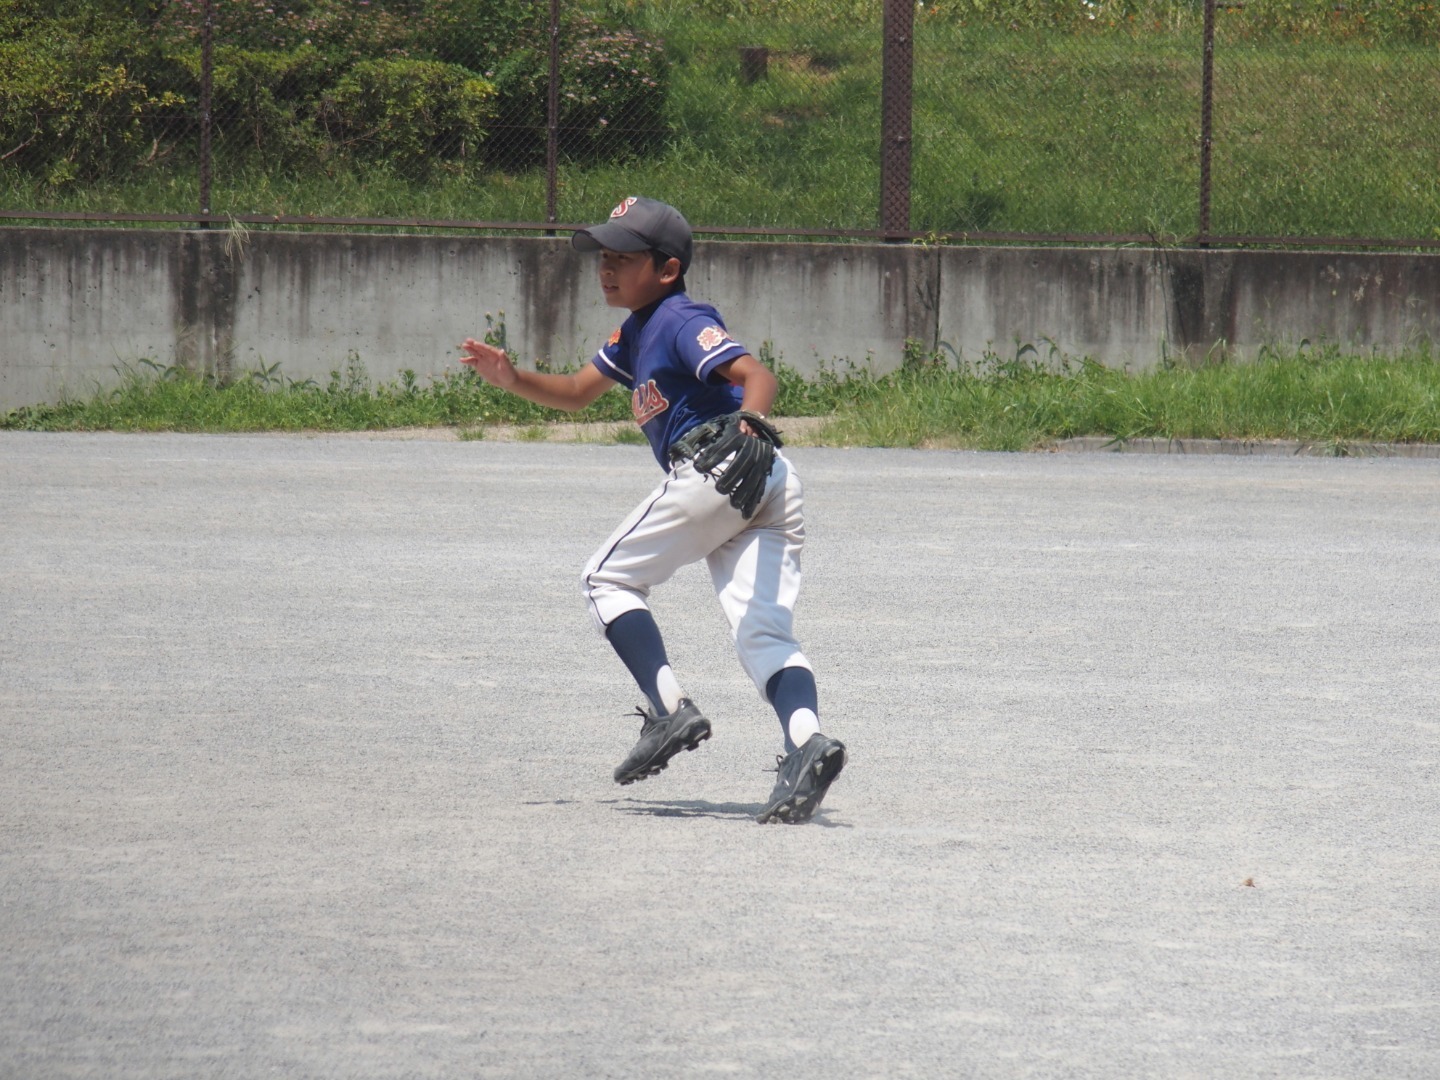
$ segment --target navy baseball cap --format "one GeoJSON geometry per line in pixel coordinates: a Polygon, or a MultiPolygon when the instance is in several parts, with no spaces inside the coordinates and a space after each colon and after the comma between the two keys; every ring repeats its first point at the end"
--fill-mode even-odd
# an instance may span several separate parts
{"type": "Polygon", "coordinates": [[[692,231],[686,219],[674,208],[664,203],[644,197],[628,196],[616,206],[605,223],[577,231],[572,237],[572,246],[578,251],[590,253],[605,249],[623,252],[632,252],[652,249],[679,260],[682,274],[688,269],[693,253],[692,231]]]}

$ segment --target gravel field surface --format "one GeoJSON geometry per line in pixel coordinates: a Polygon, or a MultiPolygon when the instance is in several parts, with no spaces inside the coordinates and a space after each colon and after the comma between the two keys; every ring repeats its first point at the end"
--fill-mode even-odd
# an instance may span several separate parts
{"type": "Polygon", "coordinates": [[[1079,453],[1014,455],[796,447],[789,453],[806,482],[809,532],[797,630],[818,671],[824,729],[848,743],[850,764],[809,826],[758,826],[780,728],[741,672],[703,567],[689,568],[654,596],[680,679],[714,723],[715,737],[645,783],[619,789],[610,774],[638,733],[637,691],[584,612],[577,581],[585,557],[661,476],[643,446],[390,438],[0,434],[0,1078],[902,1077],[1433,1078],[1440,1075],[1440,470],[1434,460],[1079,453]]]}

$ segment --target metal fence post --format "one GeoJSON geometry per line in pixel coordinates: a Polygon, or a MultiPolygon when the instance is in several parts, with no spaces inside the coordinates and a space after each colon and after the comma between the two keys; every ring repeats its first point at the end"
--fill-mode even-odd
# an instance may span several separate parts
{"type": "Polygon", "coordinates": [[[213,0],[203,0],[201,36],[200,136],[199,167],[200,203],[201,218],[199,228],[208,228],[211,210],[212,130],[213,36],[213,0]]]}
{"type": "Polygon", "coordinates": [[[1200,162],[1199,233],[1196,243],[1201,247],[1207,247],[1211,233],[1211,172],[1213,137],[1213,85],[1216,0],[1205,0],[1204,7],[1200,162]]]}
{"type": "Polygon", "coordinates": [[[547,101],[546,188],[546,223],[551,224],[557,223],[558,203],[558,128],[560,61],[560,0],[550,0],[549,11],[549,67],[547,101]]]}
{"type": "Polygon", "coordinates": [[[885,0],[883,23],[883,63],[881,112],[880,227],[885,239],[890,242],[907,239],[910,228],[914,0],[885,0]]]}

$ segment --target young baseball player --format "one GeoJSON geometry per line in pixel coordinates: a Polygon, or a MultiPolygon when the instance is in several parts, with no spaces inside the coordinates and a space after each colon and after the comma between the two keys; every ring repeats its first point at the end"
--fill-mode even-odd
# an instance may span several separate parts
{"type": "Polygon", "coordinates": [[[462,361],[491,383],[541,405],[572,411],[582,409],[618,383],[630,392],[633,413],[666,476],[589,559],[581,578],[589,613],[647,697],[639,741],[613,774],[622,786],[658,773],[682,750],[694,750],[711,735],[711,723],[685,693],[672,667],[646,598],[682,566],[704,558],[745,670],[779,717],[786,753],[779,758],[777,782],[757,821],[808,822],[847,760],[844,745],[819,731],[817,691],[812,669],[791,632],[804,532],[801,484],[767,415],[778,390],[774,375],[729,335],[716,309],[686,296],[684,277],[694,251],[690,226],[675,208],[648,198],[626,197],[604,223],[574,233],[572,247],[598,256],[599,285],[608,305],[631,312],[588,365],[569,375],[518,370],[502,350],[471,338],[462,343],[462,361]]]}

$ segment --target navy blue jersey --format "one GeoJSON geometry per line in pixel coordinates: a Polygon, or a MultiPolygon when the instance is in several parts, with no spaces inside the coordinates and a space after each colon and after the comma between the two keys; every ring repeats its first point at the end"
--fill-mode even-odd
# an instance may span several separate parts
{"type": "Polygon", "coordinates": [[[669,469],[668,448],[696,424],[739,410],[743,392],[714,371],[717,367],[745,355],[749,351],[730,337],[716,309],[676,292],[651,307],[632,313],[591,361],[602,374],[632,391],[632,411],[662,468],[669,469]]]}

